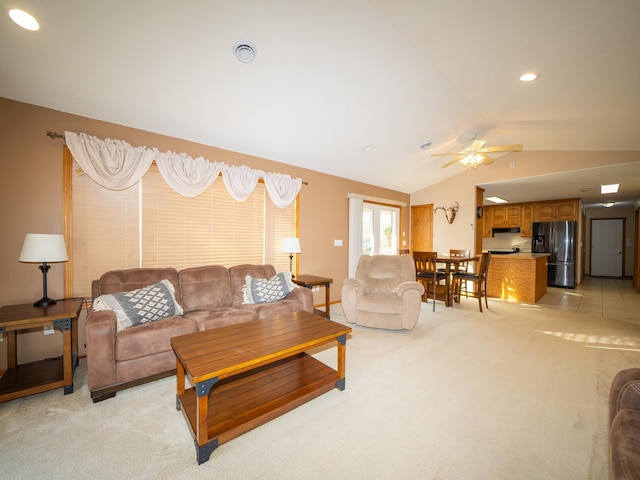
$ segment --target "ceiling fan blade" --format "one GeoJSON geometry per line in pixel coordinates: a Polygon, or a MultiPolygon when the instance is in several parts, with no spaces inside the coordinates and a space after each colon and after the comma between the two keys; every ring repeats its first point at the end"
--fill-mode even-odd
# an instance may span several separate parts
{"type": "Polygon", "coordinates": [[[486,141],[475,140],[466,150],[471,151],[481,151],[486,143],[486,141]]]}
{"type": "Polygon", "coordinates": [[[483,153],[484,154],[481,154],[483,158],[482,163],[484,165],[488,165],[494,163],[494,159],[487,155],[483,153]]]}
{"type": "Polygon", "coordinates": [[[452,160],[445,164],[441,166],[441,168],[445,168],[450,166],[460,161],[462,157],[458,156],[456,159],[452,160]]]}
{"type": "Polygon", "coordinates": [[[443,156],[454,155],[458,156],[465,155],[468,153],[465,151],[461,151],[459,152],[455,152],[439,153],[431,154],[431,156],[443,156]]]}
{"type": "Polygon", "coordinates": [[[483,148],[478,152],[482,153],[506,152],[514,152],[522,150],[523,146],[522,144],[514,144],[512,145],[508,145],[498,146],[483,148]]]}

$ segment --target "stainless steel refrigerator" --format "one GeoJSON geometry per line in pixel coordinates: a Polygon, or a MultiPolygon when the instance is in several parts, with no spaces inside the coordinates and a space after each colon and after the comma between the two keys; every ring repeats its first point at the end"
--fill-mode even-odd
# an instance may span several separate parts
{"type": "Polygon", "coordinates": [[[548,286],[575,288],[576,280],[577,222],[573,221],[563,221],[559,222],[534,222],[532,230],[532,253],[549,253],[548,264],[548,286]]]}

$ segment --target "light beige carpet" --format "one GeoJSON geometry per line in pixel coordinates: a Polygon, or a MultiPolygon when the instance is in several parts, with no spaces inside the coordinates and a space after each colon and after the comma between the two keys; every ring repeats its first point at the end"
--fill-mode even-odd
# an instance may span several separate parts
{"type": "MultiPolygon", "coordinates": [[[[607,398],[610,381],[618,370],[640,365],[640,325],[529,306],[490,301],[490,310],[479,314],[476,300],[463,300],[462,304],[448,309],[439,304],[435,314],[425,305],[415,330],[396,332],[355,327],[347,343],[347,378],[345,391],[332,391],[267,424],[220,446],[206,463],[197,466],[195,447],[181,413],[175,410],[175,378],[169,378],[118,393],[115,398],[93,405],[86,387],[86,367],[83,359],[75,375],[75,393],[65,396],[59,390],[0,404],[0,479],[162,479],[167,478],[272,479],[607,479],[607,398]]],[[[335,367],[336,349],[331,347],[313,354],[335,367]]],[[[344,322],[339,305],[332,309],[334,320],[344,322]]]]}

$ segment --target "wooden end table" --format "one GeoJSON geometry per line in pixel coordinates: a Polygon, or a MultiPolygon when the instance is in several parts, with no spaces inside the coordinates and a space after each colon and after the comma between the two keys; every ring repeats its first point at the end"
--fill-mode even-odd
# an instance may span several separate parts
{"type": "Polygon", "coordinates": [[[319,310],[314,310],[315,314],[326,317],[328,320],[330,317],[330,286],[334,279],[310,275],[299,275],[291,280],[296,284],[311,289],[315,286],[325,286],[325,311],[323,312],[319,310]]]}
{"type": "Polygon", "coordinates": [[[77,322],[83,303],[83,299],[75,299],[58,300],[56,304],[38,308],[32,304],[8,305],[0,308],[0,334],[7,338],[8,371],[0,378],[0,402],[6,401],[62,387],[65,395],[73,392],[73,374],[78,362],[78,331],[77,322]],[[51,326],[62,332],[63,354],[61,358],[49,359],[17,365],[17,331],[51,326]]]}
{"type": "Polygon", "coordinates": [[[171,344],[177,359],[177,389],[176,408],[182,411],[194,439],[198,464],[206,462],[218,446],[291,410],[335,388],[343,390],[345,386],[346,337],[352,328],[303,311],[277,317],[250,321],[171,338],[171,344]],[[304,351],[333,341],[337,342],[337,371],[309,355],[304,351]],[[190,378],[195,387],[186,389],[185,378],[190,378]]]}

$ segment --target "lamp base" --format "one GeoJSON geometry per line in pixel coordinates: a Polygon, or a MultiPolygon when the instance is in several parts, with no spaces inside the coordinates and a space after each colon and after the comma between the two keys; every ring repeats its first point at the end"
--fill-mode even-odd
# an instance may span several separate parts
{"type": "Polygon", "coordinates": [[[55,304],[58,302],[54,299],[49,298],[45,296],[33,304],[34,306],[39,307],[44,307],[55,304]]]}

